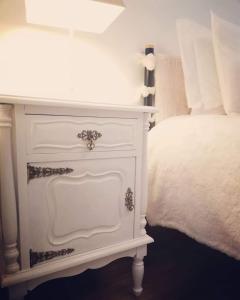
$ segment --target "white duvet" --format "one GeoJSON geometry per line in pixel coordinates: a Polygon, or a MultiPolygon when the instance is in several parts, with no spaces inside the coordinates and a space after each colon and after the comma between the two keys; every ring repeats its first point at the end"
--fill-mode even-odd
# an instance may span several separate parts
{"type": "Polygon", "coordinates": [[[150,225],[160,225],[180,230],[195,239],[212,247],[222,251],[240,260],[240,116],[201,115],[199,116],[184,116],[174,117],[161,122],[149,133],[148,171],[149,181],[149,192],[147,218],[150,225]]]}

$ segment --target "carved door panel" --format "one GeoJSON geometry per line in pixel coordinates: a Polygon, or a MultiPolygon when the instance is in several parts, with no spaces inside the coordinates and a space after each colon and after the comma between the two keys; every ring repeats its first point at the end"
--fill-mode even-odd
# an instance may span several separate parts
{"type": "Polygon", "coordinates": [[[113,159],[96,159],[76,161],[44,163],[33,163],[28,164],[29,177],[28,186],[28,196],[30,216],[29,221],[30,238],[32,265],[38,262],[50,259],[57,256],[63,256],[73,253],[81,253],[103,247],[133,238],[134,206],[134,188],[135,158],[115,158],[113,159]]]}

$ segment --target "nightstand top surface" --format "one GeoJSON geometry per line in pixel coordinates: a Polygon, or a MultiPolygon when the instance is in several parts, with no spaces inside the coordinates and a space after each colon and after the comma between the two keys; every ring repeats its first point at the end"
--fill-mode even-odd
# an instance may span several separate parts
{"type": "Polygon", "coordinates": [[[103,103],[84,102],[71,99],[62,99],[48,98],[44,98],[20,96],[8,95],[0,94],[0,104],[31,105],[51,106],[76,108],[91,109],[99,109],[110,110],[127,111],[142,112],[153,113],[157,111],[155,107],[136,105],[123,105],[103,103]]]}

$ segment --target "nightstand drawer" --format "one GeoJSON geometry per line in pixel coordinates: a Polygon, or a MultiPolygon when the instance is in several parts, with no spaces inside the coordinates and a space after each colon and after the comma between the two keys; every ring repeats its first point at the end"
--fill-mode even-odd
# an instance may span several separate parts
{"type": "Polygon", "coordinates": [[[55,116],[38,115],[27,115],[27,150],[28,154],[37,153],[53,153],[76,152],[102,151],[125,150],[132,150],[136,148],[136,131],[137,119],[106,118],[92,117],[55,116]]]}

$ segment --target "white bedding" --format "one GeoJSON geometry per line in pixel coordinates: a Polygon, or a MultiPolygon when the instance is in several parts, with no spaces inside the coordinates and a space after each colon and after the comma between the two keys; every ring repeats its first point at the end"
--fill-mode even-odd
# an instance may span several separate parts
{"type": "Polygon", "coordinates": [[[222,251],[240,260],[240,116],[205,115],[197,116],[180,116],[161,121],[149,134],[149,156],[148,160],[149,194],[147,218],[150,225],[160,225],[180,230],[195,239],[212,247],[222,251]]]}

